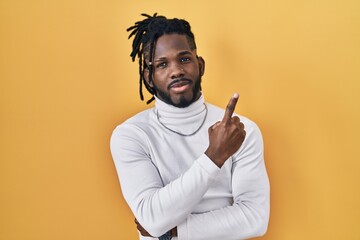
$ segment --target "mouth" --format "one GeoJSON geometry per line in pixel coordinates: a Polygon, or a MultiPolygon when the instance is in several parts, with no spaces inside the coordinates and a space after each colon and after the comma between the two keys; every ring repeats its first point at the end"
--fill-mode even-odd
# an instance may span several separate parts
{"type": "Polygon", "coordinates": [[[179,79],[172,81],[168,86],[169,91],[171,89],[180,89],[186,87],[190,85],[192,81],[188,79],[179,79]]]}

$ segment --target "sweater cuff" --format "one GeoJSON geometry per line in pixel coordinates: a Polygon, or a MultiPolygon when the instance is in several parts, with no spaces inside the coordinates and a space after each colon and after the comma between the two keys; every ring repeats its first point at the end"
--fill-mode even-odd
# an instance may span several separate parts
{"type": "Polygon", "coordinates": [[[218,173],[220,172],[220,168],[205,154],[203,154],[197,159],[196,163],[198,163],[202,169],[203,169],[208,173],[210,177],[215,178],[218,173]]]}

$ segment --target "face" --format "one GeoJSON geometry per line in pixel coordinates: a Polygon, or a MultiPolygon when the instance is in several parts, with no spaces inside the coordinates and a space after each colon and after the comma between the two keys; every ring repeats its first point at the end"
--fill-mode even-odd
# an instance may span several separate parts
{"type": "Polygon", "coordinates": [[[204,60],[200,57],[197,56],[196,49],[192,51],[185,35],[174,34],[162,35],[158,40],[157,40],[153,57],[153,81],[149,83],[149,73],[148,69],[145,69],[144,76],[150,87],[154,88],[157,97],[167,103],[177,107],[186,107],[198,99],[201,95],[200,91],[201,77],[204,72],[204,60]]]}

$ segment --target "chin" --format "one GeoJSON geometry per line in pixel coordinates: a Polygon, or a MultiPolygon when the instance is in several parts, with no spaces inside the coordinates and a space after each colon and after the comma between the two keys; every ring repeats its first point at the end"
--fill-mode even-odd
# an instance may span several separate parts
{"type": "Polygon", "coordinates": [[[172,105],[180,108],[184,108],[189,106],[190,105],[198,99],[198,97],[197,95],[193,95],[189,96],[182,95],[178,97],[177,97],[176,101],[172,100],[172,103],[169,103],[172,105]]]}
{"type": "Polygon", "coordinates": [[[181,94],[176,94],[168,92],[165,92],[155,86],[154,87],[156,94],[157,97],[168,104],[176,107],[183,108],[187,107],[197,100],[198,100],[201,94],[200,78],[196,83],[194,87],[193,86],[192,91],[188,91],[181,94]]]}

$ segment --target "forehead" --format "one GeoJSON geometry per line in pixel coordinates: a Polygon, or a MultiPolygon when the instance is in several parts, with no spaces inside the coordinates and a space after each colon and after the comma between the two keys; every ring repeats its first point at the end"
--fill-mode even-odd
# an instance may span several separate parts
{"type": "Polygon", "coordinates": [[[186,51],[192,52],[187,38],[185,35],[177,34],[167,34],[158,38],[158,39],[155,46],[154,57],[156,58],[161,57],[165,57],[170,54],[175,54],[186,51]]]}

